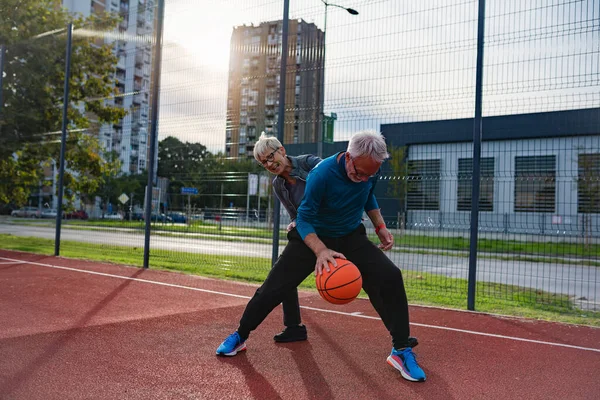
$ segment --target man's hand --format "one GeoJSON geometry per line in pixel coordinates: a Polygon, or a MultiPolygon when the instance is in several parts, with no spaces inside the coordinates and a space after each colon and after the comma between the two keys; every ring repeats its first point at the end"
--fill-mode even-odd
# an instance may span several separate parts
{"type": "Polygon", "coordinates": [[[296,227],[296,223],[297,222],[294,221],[290,222],[290,224],[288,224],[287,228],[287,232],[289,232],[296,227]]]}
{"type": "Polygon", "coordinates": [[[322,274],[324,268],[327,272],[331,272],[329,267],[328,262],[330,262],[335,266],[337,266],[336,258],[346,259],[346,257],[341,253],[326,248],[322,250],[317,254],[317,259],[315,267],[315,276],[322,274]]]}
{"type": "Polygon", "coordinates": [[[378,247],[382,250],[384,251],[389,250],[393,247],[394,241],[393,235],[391,233],[387,228],[388,227],[383,227],[377,232],[377,236],[379,237],[381,243],[378,247]]]}

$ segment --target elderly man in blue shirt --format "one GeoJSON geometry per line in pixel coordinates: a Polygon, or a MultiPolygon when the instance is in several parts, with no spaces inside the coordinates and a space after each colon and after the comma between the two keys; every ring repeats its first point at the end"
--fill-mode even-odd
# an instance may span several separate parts
{"type": "Polygon", "coordinates": [[[389,157],[385,140],[381,134],[371,131],[363,131],[352,135],[346,152],[341,152],[325,159],[308,174],[303,201],[298,209],[296,222],[297,227],[288,233],[288,244],[263,284],[257,291],[246,307],[237,330],[226,339],[217,350],[218,355],[235,355],[239,351],[246,349],[246,341],[250,334],[283,299],[288,292],[296,287],[313,271],[317,275],[329,269],[328,263],[336,264],[335,258],[349,259],[359,268],[363,281],[363,288],[391,335],[393,348],[387,360],[388,364],[399,370],[402,376],[409,381],[424,381],[427,376],[418,364],[409,339],[410,332],[408,304],[401,271],[382,251],[392,249],[394,242],[393,236],[386,226],[373,192],[378,179],[381,165],[389,157]],[[368,213],[381,243],[377,246],[368,239],[362,220],[363,211],[368,213]]]}

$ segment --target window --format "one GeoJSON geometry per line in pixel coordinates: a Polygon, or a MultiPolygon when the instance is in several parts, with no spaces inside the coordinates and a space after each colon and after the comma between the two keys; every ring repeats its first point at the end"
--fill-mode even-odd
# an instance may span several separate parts
{"type": "Polygon", "coordinates": [[[439,210],[440,200],[440,160],[409,160],[408,162],[407,208],[410,210],[439,210]]]}
{"type": "Polygon", "coordinates": [[[593,154],[578,154],[578,213],[600,213],[600,153],[593,154]]]}
{"type": "Polygon", "coordinates": [[[553,154],[552,156],[519,156],[515,157],[515,212],[555,212],[555,206],[556,158],[553,154]]]}
{"type": "MultiPolygon", "coordinates": [[[[471,211],[472,190],[473,176],[472,177],[473,159],[471,158],[458,159],[458,168],[457,211],[471,211]]],[[[494,157],[490,158],[481,158],[480,169],[480,177],[481,175],[480,186],[479,211],[493,211],[494,187],[494,157]]]]}

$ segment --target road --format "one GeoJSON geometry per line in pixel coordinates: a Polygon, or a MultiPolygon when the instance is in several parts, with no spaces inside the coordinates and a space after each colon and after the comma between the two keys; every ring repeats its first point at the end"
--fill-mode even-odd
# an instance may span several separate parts
{"type": "MultiPolygon", "coordinates": [[[[479,258],[477,266],[477,281],[492,282],[519,286],[572,296],[581,308],[600,311],[600,276],[599,267],[541,262],[513,261],[479,258]]],[[[151,248],[190,253],[271,258],[272,246],[267,244],[230,242],[198,238],[175,237],[151,235],[151,248]]],[[[389,256],[401,269],[435,274],[455,278],[468,279],[468,257],[463,257],[444,255],[391,252],[389,256]]],[[[144,233],[122,231],[97,231],[65,228],[61,231],[61,239],[66,240],[119,246],[144,247],[144,233]]],[[[20,236],[32,236],[50,239],[54,239],[55,231],[53,227],[6,225],[0,224],[0,233],[8,233],[20,236]]],[[[284,237],[281,244],[287,244],[284,237]]]]}

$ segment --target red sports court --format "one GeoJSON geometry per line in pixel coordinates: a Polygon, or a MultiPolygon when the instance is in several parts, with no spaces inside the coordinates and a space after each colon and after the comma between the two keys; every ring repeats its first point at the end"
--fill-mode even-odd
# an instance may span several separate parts
{"type": "Polygon", "coordinates": [[[425,383],[406,382],[385,360],[391,347],[388,334],[367,300],[360,299],[346,305],[334,306],[323,301],[316,292],[300,292],[304,320],[309,330],[309,341],[282,345],[274,343],[271,336],[281,329],[281,311],[277,308],[248,340],[248,351],[231,358],[215,357],[215,349],[224,337],[234,329],[244,307],[257,286],[180,274],[0,250],[0,399],[122,398],[133,399],[359,399],[486,399],[509,398],[544,399],[552,398],[595,399],[600,391],[600,330],[596,328],[543,322],[418,306],[411,307],[412,333],[421,341],[415,352],[428,377],[425,383]]]}

